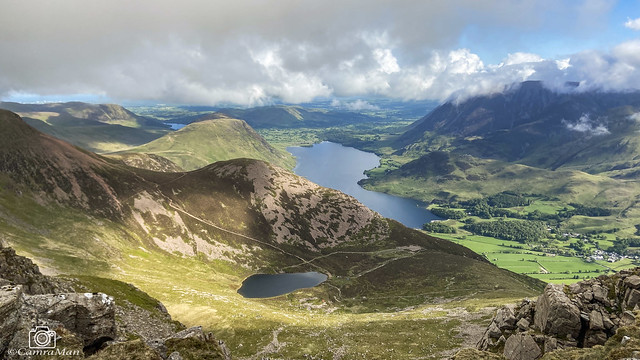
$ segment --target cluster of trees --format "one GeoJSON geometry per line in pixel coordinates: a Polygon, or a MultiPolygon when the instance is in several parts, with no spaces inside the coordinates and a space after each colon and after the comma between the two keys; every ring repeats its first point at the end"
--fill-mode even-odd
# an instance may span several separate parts
{"type": "Polygon", "coordinates": [[[442,218],[449,219],[454,219],[458,220],[467,217],[466,211],[453,209],[439,207],[435,207],[430,209],[431,212],[435,215],[442,218]]]}
{"type": "Polygon", "coordinates": [[[430,232],[441,233],[452,234],[457,232],[456,228],[450,226],[438,221],[434,222],[426,223],[423,226],[423,230],[430,232]]]}
{"type": "Polygon", "coordinates": [[[544,224],[538,221],[522,220],[518,220],[506,221],[501,219],[496,221],[490,221],[467,224],[462,228],[475,234],[492,237],[500,239],[522,242],[534,242],[546,237],[548,233],[544,224]]]}
{"type": "Polygon", "coordinates": [[[640,247],[640,238],[617,238],[613,241],[613,245],[607,250],[613,252],[620,254],[627,254],[628,247],[640,247]]]}
{"type": "Polygon", "coordinates": [[[582,205],[575,203],[569,203],[574,209],[570,210],[566,207],[558,212],[558,215],[563,218],[569,218],[575,215],[580,215],[596,217],[608,216],[612,214],[611,210],[606,208],[596,207],[591,207],[582,205]]]}

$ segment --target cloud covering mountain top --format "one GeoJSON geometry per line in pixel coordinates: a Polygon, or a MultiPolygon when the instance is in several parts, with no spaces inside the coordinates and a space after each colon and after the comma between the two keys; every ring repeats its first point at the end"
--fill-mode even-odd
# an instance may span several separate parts
{"type": "Polygon", "coordinates": [[[625,41],[609,50],[590,50],[555,58],[520,50],[522,43],[516,35],[540,33],[540,41],[559,33],[569,40],[582,39],[597,32],[601,24],[600,15],[612,8],[610,2],[593,0],[559,2],[555,1],[518,2],[461,0],[433,2],[365,0],[344,1],[250,0],[229,2],[196,0],[176,2],[167,0],[113,1],[57,0],[41,1],[4,1],[0,20],[0,98],[16,94],[97,94],[120,100],[148,100],[171,103],[214,104],[224,102],[251,105],[264,104],[276,99],[291,103],[307,102],[317,97],[338,96],[382,96],[403,99],[444,99],[498,91],[506,84],[529,79],[544,80],[553,87],[570,80],[583,82],[581,88],[623,89],[636,88],[640,82],[640,40],[625,41]],[[484,37],[482,48],[507,43],[515,50],[503,54],[503,61],[483,60],[473,46],[463,46],[462,38],[484,37]]]}

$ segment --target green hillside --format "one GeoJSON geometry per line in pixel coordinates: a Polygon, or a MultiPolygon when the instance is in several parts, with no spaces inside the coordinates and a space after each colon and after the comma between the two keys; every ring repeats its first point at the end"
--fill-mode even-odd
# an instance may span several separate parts
{"type": "Polygon", "coordinates": [[[205,166],[213,162],[238,158],[249,158],[263,160],[276,165],[288,168],[293,168],[295,161],[291,155],[283,151],[275,149],[270,145],[244,121],[213,114],[205,117],[200,121],[190,124],[179,130],[168,134],[160,138],[146,144],[127,150],[129,152],[146,153],[159,155],[170,160],[185,170],[194,170],[205,166]]]}

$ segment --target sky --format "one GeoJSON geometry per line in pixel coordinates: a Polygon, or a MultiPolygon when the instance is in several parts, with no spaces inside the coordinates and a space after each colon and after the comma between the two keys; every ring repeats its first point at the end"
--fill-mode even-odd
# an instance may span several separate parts
{"type": "Polygon", "coordinates": [[[0,0],[0,100],[31,102],[68,100],[208,105],[227,104],[254,106],[276,102],[305,103],[322,98],[390,98],[402,100],[462,100],[473,95],[495,93],[523,80],[541,80],[552,89],[566,92],[565,81],[580,81],[579,91],[594,89],[606,91],[637,90],[640,86],[640,0],[449,0],[437,1],[393,0],[213,0],[46,0],[0,0]]]}

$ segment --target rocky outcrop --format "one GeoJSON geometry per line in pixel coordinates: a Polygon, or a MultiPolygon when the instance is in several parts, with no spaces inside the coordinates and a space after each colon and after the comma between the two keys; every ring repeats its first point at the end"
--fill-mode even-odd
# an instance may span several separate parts
{"type": "Polygon", "coordinates": [[[211,333],[205,333],[200,326],[177,332],[183,325],[173,320],[160,303],[149,311],[122,299],[117,300],[107,294],[86,292],[60,292],[60,289],[71,287],[66,283],[57,283],[54,279],[44,276],[29,259],[16,255],[12,249],[0,247],[1,261],[0,275],[12,278],[0,278],[0,359],[26,358],[19,352],[36,348],[43,350],[60,348],[72,354],[89,356],[93,359],[140,358],[174,359],[191,358],[232,359],[224,343],[214,338],[211,333]],[[131,338],[140,338],[132,342],[131,338]]]}
{"type": "Polygon", "coordinates": [[[477,346],[481,350],[486,350],[501,353],[508,359],[536,359],[557,349],[590,347],[604,344],[620,327],[634,324],[636,320],[633,310],[638,310],[640,301],[640,267],[632,270],[624,270],[611,276],[603,275],[597,278],[569,285],[549,284],[541,295],[535,300],[524,299],[520,304],[507,306],[498,310],[477,346]]]}
{"type": "Polygon", "coordinates": [[[44,348],[55,345],[59,333],[71,333],[73,337],[80,340],[82,347],[76,350],[82,351],[89,348],[98,347],[107,341],[114,340],[116,333],[115,308],[114,299],[104,294],[95,294],[89,293],[83,294],[73,293],[61,294],[29,295],[25,293],[22,285],[7,285],[0,288],[0,312],[7,315],[0,320],[0,329],[2,329],[2,342],[0,346],[0,354],[4,354],[7,359],[20,358],[20,355],[7,352],[8,349],[26,349],[33,348],[38,342],[44,348]],[[36,338],[37,332],[42,332],[42,338],[36,338]]]}
{"type": "Polygon", "coordinates": [[[12,284],[22,284],[23,291],[28,294],[44,294],[58,292],[68,292],[71,288],[61,282],[43,275],[38,268],[30,259],[17,255],[14,249],[5,247],[0,244],[0,286],[12,284]]]}

